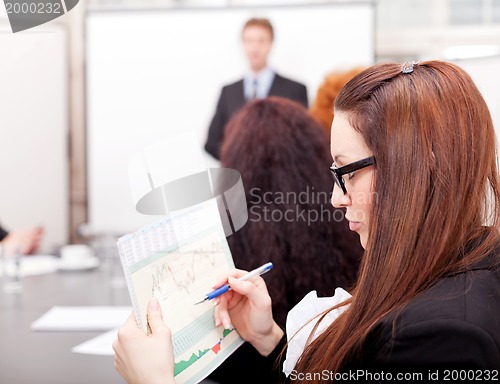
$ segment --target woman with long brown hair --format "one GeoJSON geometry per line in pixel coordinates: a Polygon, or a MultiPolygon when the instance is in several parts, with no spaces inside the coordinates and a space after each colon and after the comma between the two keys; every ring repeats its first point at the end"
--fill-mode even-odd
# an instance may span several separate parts
{"type": "MultiPolygon", "coordinates": [[[[251,270],[269,261],[274,264],[273,274],[265,281],[272,301],[273,318],[280,327],[284,327],[288,312],[311,290],[316,290],[319,296],[331,296],[331,287],[351,287],[356,279],[359,263],[363,252],[356,235],[350,231],[342,211],[333,208],[329,202],[331,187],[331,176],[322,170],[324,164],[331,163],[327,136],[302,105],[287,99],[274,96],[249,102],[230,120],[226,128],[221,154],[221,166],[238,170],[242,178],[247,200],[248,220],[246,225],[227,239],[237,269],[251,270]],[[317,265],[322,267],[308,270],[310,265],[317,265]]],[[[251,382],[272,383],[273,378],[265,380],[262,376],[261,356],[250,345],[245,344],[225,361],[209,378],[219,383],[251,382]],[[255,370],[244,370],[251,363],[255,370]]]]}
{"type": "MultiPolygon", "coordinates": [[[[334,206],[344,208],[352,230],[357,232],[365,251],[352,297],[311,319],[318,330],[332,310],[340,308],[344,311],[318,335],[313,331],[289,377],[292,382],[365,381],[389,381],[498,380],[500,364],[500,273],[499,238],[500,195],[494,130],[490,114],[480,93],[468,75],[456,65],[437,61],[429,61],[421,63],[378,64],[360,73],[345,86],[335,102],[335,116],[332,126],[331,154],[335,161],[331,168],[335,183],[332,200],[334,206]]],[[[216,323],[230,320],[241,336],[255,347],[262,355],[272,359],[284,348],[284,333],[272,319],[271,302],[263,280],[239,281],[242,271],[233,271],[218,283],[229,282],[233,290],[220,297],[216,313],[216,323]]],[[[134,374],[123,368],[130,350],[142,343],[143,335],[126,331],[121,341],[116,343],[118,370],[129,380],[134,381],[134,374]]],[[[170,345],[165,336],[161,346],[170,345]]],[[[287,335],[291,345],[295,335],[287,335]]],[[[161,318],[152,311],[155,320],[161,318]]]]}

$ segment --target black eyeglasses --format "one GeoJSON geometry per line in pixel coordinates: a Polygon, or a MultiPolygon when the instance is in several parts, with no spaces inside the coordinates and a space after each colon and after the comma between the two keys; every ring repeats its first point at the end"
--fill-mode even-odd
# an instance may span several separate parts
{"type": "Polygon", "coordinates": [[[335,184],[341,188],[344,195],[348,193],[346,189],[344,180],[342,175],[348,174],[353,172],[375,164],[375,157],[371,156],[352,163],[346,165],[339,168],[337,168],[334,162],[330,168],[335,184]]]}

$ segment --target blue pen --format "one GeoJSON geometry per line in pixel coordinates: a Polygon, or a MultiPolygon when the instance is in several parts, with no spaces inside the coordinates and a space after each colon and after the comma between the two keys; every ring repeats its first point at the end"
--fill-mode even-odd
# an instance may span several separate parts
{"type": "MultiPolygon", "coordinates": [[[[269,262],[239,278],[239,280],[244,281],[251,279],[254,277],[259,276],[271,270],[273,266],[272,262],[269,262]]],[[[211,300],[229,291],[231,288],[228,283],[208,293],[205,297],[199,301],[194,305],[202,303],[206,301],[211,300]]]]}

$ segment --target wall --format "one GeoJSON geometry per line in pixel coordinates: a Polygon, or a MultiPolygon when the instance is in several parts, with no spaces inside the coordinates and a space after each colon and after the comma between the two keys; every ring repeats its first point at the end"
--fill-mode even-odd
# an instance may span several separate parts
{"type": "Polygon", "coordinates": [[[8,229],[26,228],[38,225],[44,226],[46,231],[40,252],[51,252],[57,247],[67,242],[68,236],[69,209],[68,184],[68,72],[67,31],[63,24],[55,22],[35,30],[12,34],[6,18],[2,17],[0,21],[0,122],[1,139],[0,144],[1,159],[0,164],[0,222],[8,229]]]}

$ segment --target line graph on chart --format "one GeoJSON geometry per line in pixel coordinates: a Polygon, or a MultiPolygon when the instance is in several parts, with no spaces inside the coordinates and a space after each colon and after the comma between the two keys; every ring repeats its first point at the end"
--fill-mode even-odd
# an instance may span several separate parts
{"type": "Polygon", "coordinates": [[[194,306],[194,303],[211,290],[214,283],[220,274],[232,267],[231,258],[224,234],[218,231],[214,231],[198,236],[196,240],[190,242],[173,250],[161,252],[155,256],[155,260],[146,268],[141,269],[131,275],[136,282],[136,287],[149,287],[137,293],[138,299],[144,306],[151,297],[156,297],[160,302],[165,320],[174,333],[209,310],[211,306],[206,303],[194,306]]]}
{"type": "Polygon", "coordinates": [[[193,249],[182,249],[169,253],[167,260],[163,261],[152,268],[152,292],[153,296],[162,295],[167,295],[173,291],[181,290],[190,295],[197,284],[197,280],[203,276],[203,272],[215,268],[219,257],[225,258],[224,249],[220,239],[205,239],[193,249]]]}

